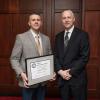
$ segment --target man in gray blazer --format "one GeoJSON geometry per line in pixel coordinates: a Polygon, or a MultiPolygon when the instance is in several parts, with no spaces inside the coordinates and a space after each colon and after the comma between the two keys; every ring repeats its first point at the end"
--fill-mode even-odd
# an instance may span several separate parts
{"type": "Polygon", "coordinates": [[[45,84],[43,83],[36,84],[31,87],[28,86],[28,81],[26,73],[25,63],[25,59],[28,58],[33,57],[37,57],[51,54],[51,49],[50,42],[49,38],[45,35],[41,33],[40,32],[40,28],[42,24],[42,21],[40,15],[36,14],[32,14],[29,16],[29,20],[28,25],[30,26],[30,30],[28,30],[28,31],[21,34],[18,34],[16,37],[16,38],[13,50],[12,49],[12,53],[10,59],[10,60],[12,67],[14,70],[16,74],[19,81],[19,86],[22,87],[22,92],[23,100],[33,100],[32,96],[33,97],[37,98],[35,99],[38,100],[44,100],[45,94],[45,84]],[[39,51],[38,52],[38,48],[37,46],[35,37],[38,36],[40,45],[41,47],[41,53],[42,51],[41,55],[39,51]]]}

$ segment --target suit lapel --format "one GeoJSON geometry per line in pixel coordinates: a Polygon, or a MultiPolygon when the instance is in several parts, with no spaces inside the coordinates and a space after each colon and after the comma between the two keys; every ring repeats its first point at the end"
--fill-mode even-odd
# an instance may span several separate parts
{"type": "Polygon", "coordinates": [[[29,29],[27,36],[28,34],[28,38],[29,37],[32,44],[32,46],[36,53],[39,54],[36,46],[35,40],[31,32],[30,31],[29,29]]]}
{"type": "Polygon", "coordinates": [[[59,44],[58,42],[59,46],[59,49],[61,53],[62,59],[64,55],[64,31],[60,33],[59,40],[59,44]]]}

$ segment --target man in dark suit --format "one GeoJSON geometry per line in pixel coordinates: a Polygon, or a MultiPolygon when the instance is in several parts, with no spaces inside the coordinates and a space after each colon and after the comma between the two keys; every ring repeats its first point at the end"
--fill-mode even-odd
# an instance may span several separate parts
{"type": "Polygon", "coordinates": [[[62,12],[62,22],[65,28],[65,30],[61,32],[56,35],[55,44],[55,68],[58,75],[58,82],[61,94],[62,100],[69,100],[70,96],[72,96],[74,100],[87,100],[87,81],[86,72],[85,68],[89,58],[89,43],[88,34],[82,30],[79,29],[74,26],[75,18],[74,13],[70,10],[66,10],[62,12]]]}

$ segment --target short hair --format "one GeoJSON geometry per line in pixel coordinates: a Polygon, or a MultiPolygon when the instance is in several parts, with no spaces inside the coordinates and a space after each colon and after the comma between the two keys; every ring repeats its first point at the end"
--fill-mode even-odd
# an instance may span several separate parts
{"type": "Polygon", "coordinates": [[[39,15],[40,17],[40,13],[35,12],[33,13],[32,13],[28,16],[35,15],[39,15]]]}
{"type": "Polygon", "coordinates": [[[63,11],[62,12],[61,14],[63,14],[63,12],[67,11],[72,12],[70,13],[74,16],[72,17],[75,17],[74,12],[72,10],[68,9],[67,9],[63,11]]]}
{"type": "Polygon", "coordinates": [[[40,16],[41,20],[42,20],[41,16],[40,15],[40,13],[39,13],[33,12],[35,13],[31,13],[29,16],[29,20],[32,15],[37,15],[40,16]]]}

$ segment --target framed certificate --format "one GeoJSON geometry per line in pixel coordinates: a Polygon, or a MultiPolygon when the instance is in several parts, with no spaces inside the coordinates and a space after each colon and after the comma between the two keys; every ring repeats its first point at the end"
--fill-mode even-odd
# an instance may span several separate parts
{"type": "Polygon", "coordinates": [[[51,79],[52,77],[53,79],[54,69],[54,59],[53,55],[49,55],[45,56],[37,57],[33,58],[29,58],[25,59],[26,65],[26,71],[28,79],[28,84],[29,86],[32,85],[46,81],[51,79]]]}

